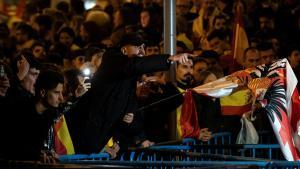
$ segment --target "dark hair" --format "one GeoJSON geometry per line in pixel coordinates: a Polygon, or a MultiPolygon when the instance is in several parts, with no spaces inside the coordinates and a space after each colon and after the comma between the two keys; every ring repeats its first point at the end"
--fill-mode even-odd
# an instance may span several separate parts
{"type": "Polygon", "coordinates": [[[44,43],[39,41],[36,41],[32,44],[31,49],[32,50],[37,46],[41,46],[45,48],[45,44],[44,43]]]}
{"type": "Polygon", "coordinates": [[[292,52],[295,51],[299,51],[300,53],[300,44],[291,44],[289,47],[287,54],[289,55],[287,55],[288,57],[291,56],[292,52]]]}
{"type": "Polygon", "coordinates": [[[261,51],[265,51],[270,49],[274,50],[273,47],[272,43],[266,42],[262,42],[264,43],[260,43],[257,47],[258,50],[261,51]]]}
{"type": "Polygon", "coordinates": [[[61,33],[66,33],[72,37],[74,40],[75,36],[75,32],[73,31],[74,30],[69,27],[63,27],[62,30],[61,28],[57,34],[58,36],[57,35],[58,41],[61,33]]]}
{"type": "Polygon", "coordinates": [[[129,25],[134,25],[138,23],[138,10],[137,12],[138,7],[135,4],[131,3],[125,3],[119,10],[121,18],[122,18],[122,23],[123,21],[122,25],[124,26],[129,25]]]}
{"type": "Polygon", "coordinates": [[[263,17],[265,17],[269,19],[274,19],[274,11],[270,8],[264,8],[259,11],[258,18],[263,17]]]}
{"type": "Polygon", "coordinates": [[[203,58],[201,57],[195,57],[193,60],[194,66],[196,63],[200,63],[203,62],[207,64],[208,65],[207,61],[203,58]]]}
{"type": "Polygon", "coordinates": [[[63,66],[63,55],[62,57],[59,53],[53,52],[48,52],[47,55],[47,60],[48,62],[56,65],[63,66]]]}
{"type": "Polygon", "coordinates": [[[256,50],[258,53],[258,49],[255,47],[249,47],[245,49],[243,55],[244,61],[246,59],[246,55],[248,51],[252,51],[256,50]]]}
{"type": "Polygon", "coordinates": [[[218,60],[219,58],[219,54],[216,52],[212,50],[204,50],[198,57],[204,58],[205,59],[209,59],[210,58],[218,60]]]}
{"type": "Polygon", "coordinates": [[[29,39],[34,38],[38,37],[37,36],[37,32],[29,25],[24,23],[19,23],[21,24],[17,25],[16,30],[19,30],[23,33],[21,34],[25,34],[27,35],[29,39]]]}
{"type": "Polygon", "coordinates": [[[215,30],[213,31],[208,35],[207,40],[210,41],[215,38],[220,38],[218,39],[225,40],[226,39],[226,35],[224,31],[220,30],[215,30]]]}
{"type": "Polygon", "coordinates": [[[157,26],[156,23],[157,25],[158,18],[157,14],[155,12],[155,8],[151,7],[146,7],[148,8],[143,8],[140,13],[144,12],[148,12],[148,13],[150,17],[150,19],[148,27],[153,27],[157,26]]]}
{"type": "Polygon", "coordinates": [[[227,21],[226,16],[225,16],[221,14],[216,16],[213,18],[213,25],[215,25],[216,20],[219,19],[225,19],[223,20],[227,21]]]}
{"type": "Polygon", "coordinates": [[[80,49],[78,50],[72,51],[71,54],[71,60],[76,59],[76,57],[80,56],[84,56],[85,59],[85,54],[84,50],[80,49]]]}
{"type": "Polygon", "coordinates": [[[56,9],[60,11],[62,11],[66,13],[70,12],[69,11],[69,7],[70,9],[69,5],[70,4],[64,1],[61,1],[63,2],[59,2],[56,6],[56,9]]]}
{"type": "Polygon", "coordinates": [[[35,86],[35,90],[36,96],[40,97],[40,91],[43,90],[43,89],[48,91],[49,90],[56,88],[59,83],[63,84],[64,83],[64,79],[63,75],[59,72],[51,70],[45,70],[40,73],[36,81],[35,86]]]}
{"type": "Polygon", "coordinates": [[[34,23],[35,21],[38,25],[42,26],[47,30],[51,30],[53,21],[50,15],[42,14],[44,15],[40,15],[35,18],[34,23]]]}
{"type": "Polygon", "coordinates": [[[95,22],[91,21],[86,21],[82,23],[82,25],[88,36],[88,37],[87,41],[92,43],[97,42],[102,39],[102,35],[99,34],[99,27],[95,22]]]}
{"type": "Polygon", "coordinates": [[[89,61],[91,61],[93,55],[97,53],[102,53],[100,52],[104,53],[105,51],[105,49],[103,49],[96,47],[89,47],[85,52],[86,59],[84,60],[89,61]]]}
{"type": "Polygon", "coordinates": [[[65,87],[66,91],[64,91],[64,95],[66,96],[70,93],[74,93],[80,83],[78,79],[78,76],[82,74],[80,70],[73,68],[74,69],[69,69],[64,71],[64,73],[63,73],[66,80],[65,87]]]}
{"type": "Polygon", "coordinates": [[[21,58],[23,55],[29,64],[31,69],[32,68],[35,68],[40,70],[42,67],[41,63],[36,59],[35,58],[30,50],[31,49],[24,49],[24,50],[20,52],[20,53],[12,63],[12,69],[16,74],[18,71],[17,63],[21,58]]]}
{"type": "Polygon", "coordinates": [[[180,41],[177,41],[176,44],[177,47],[180,47],[184,49],[185,52],[187,49],[188,49],[184,42],[180,41]]]}

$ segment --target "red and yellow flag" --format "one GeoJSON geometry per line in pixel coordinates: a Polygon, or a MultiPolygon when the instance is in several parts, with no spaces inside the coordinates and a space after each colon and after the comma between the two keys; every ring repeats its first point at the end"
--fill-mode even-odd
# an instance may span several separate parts
{"type": "Polygon", "coordinates": [[[234,60],[238,62],[239,64],[243,65],[243,54],[245,49],[249,47],[249,44],[246,32],[245,31],[242,18],[242,12],[243,4],[239,1],[237,2],[235,19],[232,42],[232,48],[234,60]]]}
{"type": "Polygon", "coordinates": [[[64,115],[62,115],[56,122],[54,125],[54,142],[55,152],[60,155],[68,155],[75,154],[74,148],[71,137],[70,136],[66,121],[64,115]]]}

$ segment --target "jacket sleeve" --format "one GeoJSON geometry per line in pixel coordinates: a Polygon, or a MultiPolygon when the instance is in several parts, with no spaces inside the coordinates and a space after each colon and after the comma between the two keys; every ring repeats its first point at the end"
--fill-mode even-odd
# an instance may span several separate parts
{"type": "Polygon", "coordinates": [[[155,55],[139,58],[141,57],[137,57],[129,58],[126,56],[115,50],[109,50],[104,54],[102,63],[95,75],[97,79],[108,80],[122,79],[125,78],[137,76],[147,73],[159,71],[163,71],[168,70],[169,66],[169,64],[167,61],[169,55],[155,55]]]}
{"type": "Polygon", "coordinates": [[[142,75],[142,74],[154,72],[159,71],[164,71],[168,70],[169,66],[169,64],[167,61],[169,55],[164,54],[166,55],[153,55],[141,58],[137,57],[132,60],[132,66],[134,66],[130,69],[128,70],[132,71],[131,73],[138,75],[142,75]]]}

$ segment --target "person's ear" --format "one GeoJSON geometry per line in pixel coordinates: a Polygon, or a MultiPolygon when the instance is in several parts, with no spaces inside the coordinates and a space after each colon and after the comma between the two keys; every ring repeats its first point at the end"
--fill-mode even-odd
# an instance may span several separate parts
{"type": "Polygon", "coordinates": [[[121,50],[122,54],[127,55],[127,51],[125,47],[121,48],[121,50]]]}
{"type": "Polygon", "coordinates": [[[45,89],[43,89],[40,91],[40,95],[42,98],[45,97],[46,93],[45,89]]]}

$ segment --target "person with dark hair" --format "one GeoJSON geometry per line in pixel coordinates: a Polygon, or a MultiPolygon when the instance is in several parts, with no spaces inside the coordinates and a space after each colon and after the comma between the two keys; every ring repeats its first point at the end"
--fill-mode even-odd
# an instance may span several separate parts
{"type": "Polygon", "coordinates": [[[15,40],[16,38],[17,46],[17,50],[20,51],[24,49],[30,49],[34,41],[37,37],[37,33],[30,25],[23,23],[22,23],[16,27],[15,40]]]}
{"type": "Polygon", "coordinates": [[[99,32],[99,27],[95,22],[91,21],[87,21],[83,22],[80,28],[80,36],[83,41],[85,44],[83,48],[87,48],[92,45],[99,44],[101,44],[102,36],[99,32]]]}
{"type": "Polygon", "coordinates": [[[12,65],[12,69],[15,75],[13,83],[13,87],[18,92],[14,94],[17,94],[16,100],[17,98],[19,99],[18,95],[20,94],[26,98],[31,98],[35,93],[34,86],[37,78],[39,74],[41,68],[41,64],[34,58],[33,54],[29,51],[22,51],[17,58],[13,61],[12,65]]]}
{"type": "Polygon", "coordinates": [[[57,34],[57,41],[61,43],[62,44],[63,44],[67,47],[69,52],[73,52],[73,51],[81,49],[80,48],[80,47],[74,43],[74,41],[76,37],[75,38],[75,33],[72,28],[68,27],[63,27],[62,30],[61,28],[57,34]]]}
{"type": "MultiPolygon", "coordinates": [[[[291,45],[290,49],[289,50],[288,57],[287,57],[292,68],[298,80],[300,79],[300,49],[299,45],[291,45]]],[[[298,92],[300,88],[299,86],[299,82],[297,85],[298,90],[298,92]]]]}
{"type": "Polygon", "coordinates": [[[193,67],[193,76],[196,84],[198,84],[201,80],[203,78],[201,74],[202,72],[207,70],[208,68],[208,63],[204,58],[200,57],[196,57],[193,62],[194,62],[193,67]]]}
{"type": "Polygon", "coordinates": [[[45,49],[46,51],[44,44],[41,42],[36,41],[36,43],[35,41],[31,47],[31,51],[34,57],[35,58],[40,61],[43,62],[46,60],[46,53],[45,49]]]}
{"type": "Polygon", "coordinates": [[[47,63],[53,64],[61,68],[63,68],[64,64],[64,59],[59,53],[55,52],[48,52],[46,56],[47,60],[47,63]]]}
{"type": "Polygon", "coordinates": [[[276,54],[273,48],[273,45],[270,43],[264,42],[266,43],[262,43],[257,46],[258,49],[260,53],[261,59],[261,63],[264,64],[270,64],[277,59],[277,58],[276,54]]]}
{"type": "Polygon", "coordinates": [[[58,72],[50,70],[42,71],[36,82],[35,89],[36,94],[34,98],[25,101],[20,105],[13,102],[10,105],[10,113],[6,113],[5,115],[9,119],[14,119],[14,120],[7,122],[7,126],[13,126],[13,128],[0,128],[5,133],[6,139],[1,141],[5,142],[5,144],[1,144],[1,157],[8,160],[28,160],[33,161],[51,162],[54,158],[50,157],[52,160],[48,161],[50,158],[45,158],[41,159],[41,154],[43,158],[44,157],[48,157],[49,153],[42,154],[41,151],[43,147],[44,140],[48,134],[48,130],[53,123],[53,121],[56,115],[52,110],[57,108],[63,100],[62,92],[63,88],[64,79],[62,75],[58,72]]]}
{"type": "Polygon", "coordinates": [[[245,69],[257,66],[261,64],[261,58],[260,53],[257,48],[253,47],[251,47],[247,48],[244,52],[244,56],[243,57],[244,61],[244,65],[243,65],[245,69]]]}
{"type": "MultiPolygon", "coordinates": [[[[110,48],[104,53],[102,63],[93,78],[91,88],[85,95],[80,98],[73,110],[73,115],[70,120],[69,127],[76,153],[99,153],[107,143],[114,133],[122,120],[126,123],[130,123],[128,114],[134,113],[138,110],[136,98],[136,84],[138,77],[143,74],[158,71],[167,70],[171,62],[177,61],[181,63],[185,63],[191,55],[186,53],[174,55],[157,55],[146,57],[130,57],[122,52],[120,48],[110,48]]],[[[138,47],[142,44],[134,44],[138,47]]]]}
{"type": "Polygon", "coordinates": [[[135,27],[137,28],[138,18],[138,14],[134,8],[134,6],[133,5],[129,5],[129,3],[128,2],[127,6],[124,6],[114,13],[113,27],[114,25],[113,31],[111,35],[111,39],[114,45],[118,44],[123,35],[127,33],[131,30],[136,31],[132,29],[135,27]],[[129,28],[131,29],[128,29],[129,28]]]}
{"type": "Polygon", "coordinates": [[[70,6],[68,2],[62,1],[60,2],[56,5],[56,9],[61,12],[66,16],[69,16],[70,12],[70,6]]]}
{"type": "Polygon", "coordinates": [[[42,15],[38,15],[35,19],[33,25],[33,27],[38,33],[40,40],[44,42],[46,50],[48,50],[50,48],[51,42],[53,39],[51,31],[53,24],[53,20],[51,16],[49,15],[44,14],[42,15]]]}

